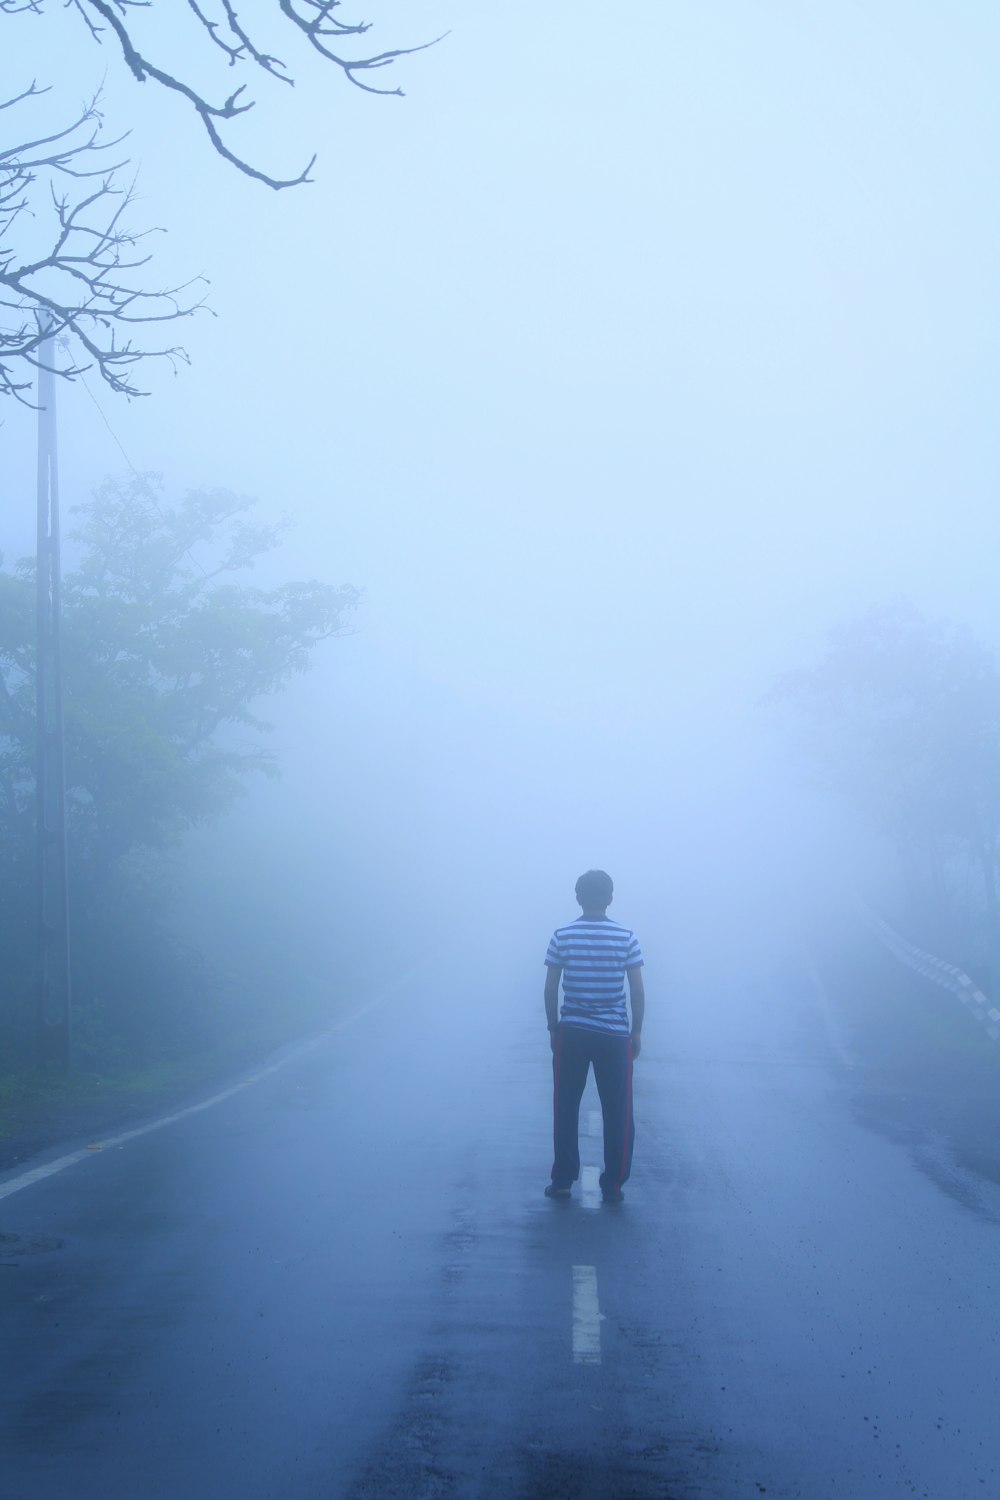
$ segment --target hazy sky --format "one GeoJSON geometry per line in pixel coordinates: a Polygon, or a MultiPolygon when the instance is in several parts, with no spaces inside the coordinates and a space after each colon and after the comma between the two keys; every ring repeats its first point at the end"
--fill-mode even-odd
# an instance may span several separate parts
{"type": "MultiPolygon", "coordinates": [[[[332,649],[329,669],[297,688],[285,740],[296,776],[326,773],[367,789],[369,809],[414,806],[426,765],[448,784],[450,814],[472,827],[486,799],[515,850],[534,825],[561,869],[605,848],[624,859],[635,830],[685,798],[684,769],[729,754],[739,716],[775,673],[815,652],[828,625],[895,593],[964,620],[997,641],[998,102],[1000,11],[986,0],[811,3],[807,0],[650,0],[623,7],[513,0],[412,0],[367,6],[377,47],[451,35],[393,71],[407,98],[369,99],[272,33],[300,79],[295,92],[252,79],[260,104],[239,142],[272,170],[295,171],[317,149],[316,185],[278,194],[242,180],[214,156],[182,108],[121,76],[69,11],[5,19],[0,78],[7,90],[52,75],[72,103],[108,72],[108,120],[133,124],[142,221],[170,227],[157,252],[157,280],[205,272],[215,313],[178,330],[195,362],[176,376],[150,369],[153,396],[130,405],[91,385],[136,467],[163,472],[168,489],[217,484],[253,494],[297,523],[280,568],[364,586],[358,635],[332,649]]],[[[85,391],[61,391],[62,465],[67,503],[123,462],[85,391]]],[[[5,552],[30,551],[33,469],[31,418],[9,409],[2,430],[5,552]]],[[[392,817],[374,844],[393,847],[392,817]]],[[[164,43],[183,49],[186,22],[164,43]]]]}

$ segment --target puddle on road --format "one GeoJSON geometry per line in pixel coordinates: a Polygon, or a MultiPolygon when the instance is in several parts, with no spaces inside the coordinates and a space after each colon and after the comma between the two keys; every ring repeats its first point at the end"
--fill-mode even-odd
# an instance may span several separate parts
{"type": "MultiPolygon", "coordinates": [[[[664,1478],[641,1466],[614,1460],[602,1462],[592,1454],[547,1453],[543,1455],[527,1455],[522,1465],[525,1476],[519,1487],[511,1493],[519,1500],[609,1500],[613,1496],[624,1500],[679,1500],[679,1490],[665,1486],[664,1478]]],[[[671,1449],[657,1450],[657,1463],[670,1456],[671,1449]]]]}
{"type": "Polygon", "coordinates": [[[947,1140],[928,1140],[910,1148],[910,1155],[915,1165],[939,1190],[984,1221],[996,1225],[1000,1225],[1000,1188],[987,1176],[968,1169],[959,1162],[954,1148],[947,1140]]]}
{"type": "Polygon", "coordinates": [[[27,1256],[53,1252],[62,1248],[64,1240],[52,1236],[38,1235],[28,1235],[24,1236],[14,1233],[0,1233],[0,1263],[13,1263],[27,1256]]]}
{"type": "Polygon", "coordinates": [[[873,1090],[854,1094],[854,1115],[859,1124],[902,1148],[918,1171],[941,1192],[986,1223],[1000,1225],[1000,1183],[997,1179],[998,1152],[993,1129],[985,1130],[978,1119],[964,1117],[952,1107],[952,1118],[942,1119],[941,1099],[916,1092],[891,1094],[886,1091],[873,1090]]]}

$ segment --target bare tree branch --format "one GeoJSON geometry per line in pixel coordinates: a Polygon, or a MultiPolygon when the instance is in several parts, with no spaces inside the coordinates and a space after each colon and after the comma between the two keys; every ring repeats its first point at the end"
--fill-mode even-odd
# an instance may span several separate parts
{"type": "Polygon", "coordinates": [[[0,101],[0,111],[17,105],[30,97],[43,93],[48,91],[37,88],[37,81],[33,81],[31,85],[20,94],[5,100],[0,101]]]}
{"type": "MultiPolygon", "coordinates": [[[[268,173],[235,150],[226,139],[225,126],[254,107],[254,100],[247,96],[245,83],[214,102],[187,78],[144,53],[136,39],[136,12],[152,9],[158,0],[65,0],[79,15],[98,44],[112,39],[129,71],[138,83],[152,82],[184,100],[199,118],[214,150],[240,172],[276,190],[308,182],[315,157],[297,175],[284,177],[268,173]]],[[[391,65],[396,59],[419,52],[441,40],[354,57],[344,54],[342,46],[365,36],[372,27],[369,21],[350,22],[339,19],[342,0],[271,0],[276,22],[287,34],[291,28],[317,54],[338,68],[348,81],[369,94],[402,95],[402,88],[382,88],[368,81],[368,75],[391,65]]],[[[236,0],[186,0],[186,11],[208,45],[225,56],[227,69],[250,66],[286,84],[295,83],[285,64],[239,19],[236,0]]],[[[0,0],[0,14],[41,13],[56,0],[0,0]]]]}
{"type": "MultiPolygon", "coordinates": [[[[0,393],[29,403],[35,372],[42,364],[69,380],[94,367],[112,390],[131,397],[143,394],[135,382],[134,367],[145,358],[165,359],[174,364],[187,358],[182,348],[137,346],[132,330],[138,325],[173,321],[190,314],[202,303],[193,293],[194,284],[149,291],[134,277],[151,259],[143,247],[151,231],[136,231],[126,224],[134,189],[117,182],[124,163],[107,164],[101,154],[122,142],[101,140],[102,120],[96,99],[66,128],[0,151],[0,307],[7,315],[0,317],[0,393]],[[92,185],[75,191],[64,184],[88,179],[92,185]]],[[[43,93],[33,85],[15,98],[0,103],[0,110],[43,93]]]]}
{"type": "Polygon", "coordinates": [[[366,83],[355,74],[389,66],[395,59],[425,50],[444,38],[440,37],[415,47],[394,49],[364,58],[351,60],[332,50],[329,44],[330,40],[365,34],[370,28],[370,23],[346,24],[339,21],[333,13],[339,6],[342,0],[299,0],[298,9],[294,0],[279,0],[279,7],[283,15],[305,35],[315,51],[341,68],[350,82],[367,92],[388,95],[403,96],[402,88],[382,89],[366,83]]]}
{"type": "MultiPolygon", "coordinates": [[[[0,146],[0,393],[27,402],[40,361],[53,362],[58,374],[71,380],[93,367],[115,392],[139,396],[135,367],[145,358],[186,361],[182,348],[136,345],[135,325],[175,321],[203,306],[193,283],[149,291],[141,275],[151,260],[144,246],[149,234],[127,227],[134,189],[119,183],[126,161],[113,156],[125,137],[105,138],[97,99],[63,128],[0,146]]],[[[309,182],[315,156],[297,176],[274,176],[234,149],[229,127],[255,107],[243,81],[225,95],[208,93],[138,44],[142,12],[167,7],[167,0],[0,0],[0,17],[29,13],[42,17],[59,3],[77,13],[98,45],[111,44],[137,82],[151,83],[183,101],[198,117],[215,152],[243,174],[276,190],[309,182]]],[[[342,0],[258,0],[258,12],[267,5],[273,24],[337,67],[348,81],[368,93],[401,94],[368,81],[371,74],[434,43],[353,57],[351,46],[369,33],[370,22],[341,20],[342,0]]],[[[265,22],[244,23],[239,14],[241,0],[190,0],[171,8],[194,28],[182,56],[198,61],[206,51],[227,71],[243,68],[242,78],[263,74],[291,86],[295,79],[261,34],[265,22]]],[[[0,104],[3,117],[48,91],[33,83],[0,104]]]]}
{"type": "MultiPolygon", "coordinates": [[[[280,59],[259,51],[249,36],[240,24],[230,0],[221,0],[233,34],[240,42],[242,49],[241,55],[249,55],[256,64],[282,81],[292,85],[294,81],[285,70],[285,65],[280,59]]],[[[237,56],[233,61],[239,61],[237,56]]]]}

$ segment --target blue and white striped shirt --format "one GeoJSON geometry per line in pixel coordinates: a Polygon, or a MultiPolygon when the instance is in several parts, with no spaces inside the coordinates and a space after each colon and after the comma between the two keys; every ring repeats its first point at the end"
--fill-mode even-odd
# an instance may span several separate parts
{"type": "Polygon", "coordinates": [[[643,956],[634,932],[604,917],[582,916],[572,923],[556,930],[550,941],[545,961],[547,967],[561,969],[563,984],[561,1019],[563,1024],[616,1034],[629,1034],[629,1023],[624,984],[626,971],[643,966],[643,956]]]}

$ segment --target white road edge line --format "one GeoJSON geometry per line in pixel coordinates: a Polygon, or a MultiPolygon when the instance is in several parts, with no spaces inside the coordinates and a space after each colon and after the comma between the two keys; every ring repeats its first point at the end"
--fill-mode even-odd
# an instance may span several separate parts
{"type": "MultiPolygon", "coordinates": [[[[111,1149],[211,1108],[279,1071],[293,1061],[320,1046],[333,1035],[348,1028],[385,1001],[413,976],[411,970],[402,980],[387,989],[353,1013],[333,1024],[301,1046],[267,1067],[200,1102],[113,1136],[102,1139],[99,1143],[102,1150],[111,1149]]],[[[88,1146],[52,1160],[0,1184],[0,1200],[86,1160],[94,1160],[98,1153],[88,1146]]]]}
{"type": "Polygon", "coordinates": [[[600,1325],[604,1317],[599,1308],[596,1270],[595,1266],[577,1265],[572,1267],[573,1285],[573,1316],[572,1339],[573,1362],[579,1364],[601,1364],[601,1348],[600,1325]]]}

